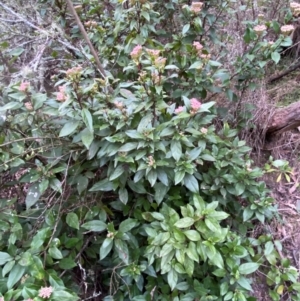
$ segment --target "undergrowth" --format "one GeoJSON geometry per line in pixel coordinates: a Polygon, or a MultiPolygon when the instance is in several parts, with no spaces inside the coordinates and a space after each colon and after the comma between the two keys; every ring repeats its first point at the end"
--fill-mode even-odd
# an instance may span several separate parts
{"type": "MultiPolygon", "coordinates": [[[[249,235],[257,223],[264,223],[278,213],[276,206],[261,178],[263,171],[254,165],[249,156],[251,148],[238,138],[239,129],[244,128],[254,107],[239,111],[241,95],[257,86],[257,79],[263,79],[266,65],[280,62],[280,48],[292,43],[286,32],[280,33],[280,24],[275,20],[268,22],[255,17],[241,23],[243,51],[231,58],[228,49],[233,49],[234,42],[224,29],[232,18],[254,8],[228,1],[194,2],[188,6],[184,1],[158,2],[134,1],[110,2],[88,1],[74,7],[82,20],[74,23],[63,2],[40,2],[41,17],[55,12],[61,30],[65,30],[74,46],[51,31],[47,37],[46,53],[56,59],[63,53],[55,42],[73,50],[73,59],[67,58],[63,68],[52,76],[57,92],[43,90],[30,76],[32,70],[27,70],[22,81],[12,81],[2,89],[1,100],[0,168],[3,176],[11,180],[1,183],[3,189],[14,187],[19,195],[0,199],[0,263],[1,267],[0,292],[5,300],[79,300],[173,300],[255,300],[251,295],[253,276],[256,271],[266,275],[270,296],[275,301],[286,295],[292,300],[300,300],[298,273],[288,259],[280,257],[283,245],[265,232],[254,238],[249,235]],[[80,42],[84,33],[93,46],[81,46],[80,42]],[[277,33],[279,37],[273,41],[267,40],[269,31],[277,33]],[[91,55],[96,48],[100,61],[91,55]]],[[[7,70],[23,57],[25,49],[12,50],[8,40],[1,43],[2,68],[7,70]]],[[[285,7],[287,23],[292,17],[290,11],[285,7]]]]}

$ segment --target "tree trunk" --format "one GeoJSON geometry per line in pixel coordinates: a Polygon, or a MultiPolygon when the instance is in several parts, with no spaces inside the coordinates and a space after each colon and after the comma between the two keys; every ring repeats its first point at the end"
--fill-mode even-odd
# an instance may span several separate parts
{"type": "Polygon", "coordinates": [[[298,127],[299,125],[300,127],[300,101],[295,103],[294,103],[284,108],[277,109],[271,119],[269,123],[267,128],[266,135],[270,137],[271,136],[285,132],[298,127]]]}

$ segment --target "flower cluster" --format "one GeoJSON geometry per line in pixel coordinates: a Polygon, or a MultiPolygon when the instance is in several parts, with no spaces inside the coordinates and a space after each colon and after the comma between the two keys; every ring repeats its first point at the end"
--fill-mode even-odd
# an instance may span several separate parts
{"type": "Polygon", "coordinates": [[[66,73],[67,77],[73,78],[81,74],[79,73],[82,71],[82,67],[80,66],[76,67],[74,67],[67,70],[66,73]]]}
{"type": "Polygon", "coordinates": [[[200,44],[200,42],[195,41],[194,40],[193,45],[196,50],[198,55],[200,56],[202,53],[203,45],[200,44]]]}
{"type": "Polygon", "coordinates": [[[95,21],[88,21],[84,23],[86,27],[91,28],[93,28],[97,26],[99,24],[95,21]]]}
{"type": "Polygon", "coordinates": [[[42,298],[49,298],[51,295],[53,291],[53,289],[50,285],[50,287],[43,287],[39,290],[39,294],[38,296],[42,298]]]}
{"type": "Polygon", "coordinates": [[[24,104],[26,109],[29,111],[32,111],[33,109],[32,103],[30,102],[25,102],[24,104]]]}
{"type": "Polygon", "coordinates": [[[161,77],[159,75],[157,72],[152,72],[151,76],[152,78],[153,83],[155,84],[159,84],[160,82],[161,77]]]}
{"type": "Polygon", "coordinates": [[[142,53],[142,46],[140,45],[136,45],[138,46],[135,46],[130,54],[132,58],[132,59],[137,61],[140,57],[142,53]]]}
{"type": "Polygon", "coordinates": [[[147,76],[147,72],[146,71],[142,71],[139,73],[139,77],[138,80],[142,82],[144,82],[147,76]]]}
{"type": "Polygon", "coordinates": [[[211,58],[211,54],[201,54],[200,57],[201,58],[204,60],[209,60],[211,58]]]}
{"type": "Polygon", "coordinates": [[[201,107],[202,104],[195,98],[193,98],[190,100],[191,108],[191,114],[195,114],[201,107]]]}
{"type": "Polygon", "coordinates": [[[180,107],[176,108],[174,112],[176,113],[174,114],[178,114],[184,111],[184,107],[182,106],[178,106],[180,107]]]}
{"type": "Polygon", "coordinates": [[[78,12],[80,12],[82,9],[82,5],[77,5],[73,7],[75,8],[74,9],[78,12]]]}
{"type": "Polygon", "coordinates": [[[207,134],[208,131],[207,128],[202,127],[200,130],[201,133],[206,134],[207,134]]]}
{"type": "Polygon", "coordinates": [[[154,160],[153,156],[148,156],[148,166],[153,166],[155,164],[155,160],[154,160]]]}
{"type": "Polygon", "coordinates": [[[28,89],[30,85],[30,83],[28,82],[22,82],[20,86],[19,87],[19,91],[25,92],[29,90],[28,89]]]}
{"type": "Polygon", "coordinates": [[[150,57],[155,59],[156,58],[159,56],[160,52],[160,50],[148,49],[146,49],[146,51],[150,56],[150,57]]]}
{"type": "Polygon", "coordinates": [[[291,2],[290,5],[291,11],[292,9],[292,13],[294,16],[298,16],[300,13],[300,4],[295,2],[291,2]]]}
{"type": "Polygon", "coordinates": [[[191,5],[190,9],[194,14],[195,12],[195,14],[200,12],[203,6],[203,3],[201,2],[193,2],[191,5]]]}
{"type": "Polygon", "coordinates": [[[258,19],[263,20],[265,16],[263,15],[265,14],[259,13],[258,15],[258,19]]]}
{"type": "Polygon", "coordinates": [[[115,101],[114,104],[116,107],[117,108],[121,110],[122,110],[124,106],[122,102],[118,101],[115,101]]]}
{"type": "Polygon", "coordinates": [[[58,89],[59,87],[59,92],[57,94],[56,100],[57,98],[57,100],[62,102],[66,100],[67,99],[67,95],[65,93],[65,86],[59,86],[58,89]]]}
{"type": "Polygon", "coordinates": [[[159,69],[163,69],[165,66],[166,62],[166,58],[161,57],[157,57],[154,62],[154,66],[159,69]]]}
{"type": "Polygon", "coordinates": [[[258,35],[262,34],[265,30],[266,32],[267,27],[264,25],[256,25],[253,29],[258,35]]]}
{"type": "Polygon", "coordinates": [[[281,27],[281,33],[285,34],[286,35],[290,34],[294,29],[295,29],[293,25],[285,25],[281,27]]]}

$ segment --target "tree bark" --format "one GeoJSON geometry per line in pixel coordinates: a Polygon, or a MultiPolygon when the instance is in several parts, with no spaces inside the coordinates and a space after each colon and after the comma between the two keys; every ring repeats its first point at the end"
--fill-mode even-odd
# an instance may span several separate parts
{"type": "Polygon", "coordinates": [[[266,135],[270,137],[271,136],[285,132],[291,130],[300,126],[300,101],[295,103],[294,103],[284,108],[277,109],[271,119],[269,123],[267,128],[266,135]]]}

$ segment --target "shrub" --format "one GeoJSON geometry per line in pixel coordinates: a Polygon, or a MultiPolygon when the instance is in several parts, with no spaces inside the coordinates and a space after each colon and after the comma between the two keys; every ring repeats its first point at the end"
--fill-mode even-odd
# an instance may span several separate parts
{"type": "MultiPolygon", "coordinates": [[[[263,182],[257,181],[263,174],[249,158],[250,148],[237,138],[238,131],[224,122],[221,129],[214,126],[217,110],[214,101],[202,101],[214,95],[225,95],[233,102],[236,98],[235,89],[246,88],[258,74],[257,66],[261,67],[272,58],[277,62],[279,46],[289,41],[282,36],[270,47],[253,28],[254,24],[248,24],[245,40],[249,45],[248,51],[233,64],[237,68],[233,72],[222,65],[223,47],[221,37],[217,33],[222,23],[215,12],[226,13],[228,3],[224,1],[202,6],[201,4],[182,7],[176,1],[160,4],[143,1],[132,1],[128,9],[116,3],[114,19],[106,17],[90,28],[89,37],[94,43],[98,42],[107,69],[112,66],[105,79],[97,77],[94,68],[76,65],[66,71],[64,78],[57,81],[58,92],[53,94],[39,93],[28,81],[10,85],[3,94],[1,148],[1,172],[14,179],[8,185],[16,185],[20,197],[1,199],[1,243],[0,262],[3,277],[0,288],[5,300],[39,299],[49,296],[51,300],[74,300],[100,297],[107,300],[252,300],[249,296],[252,280],[249,275],[260,269],[269,275],[270,294],[275,301],[285,292],[291,292],[299,301],[297,273],[288,261],[279,257],[280,243],[266,234],[254,239],[249,234],[255,223],[271,218],[276,210],[263,182]],[[24,205],[20,201],[23,188],[25,192],[24,205]],[[164,16],[168,16],[173,25],[164,22],[164,16]],[[108,87],[113,87],[114,92],[110,93],[108,87]]],[[[91,16],[98,6],[91,2],[87,9],[91,16]]]]}

